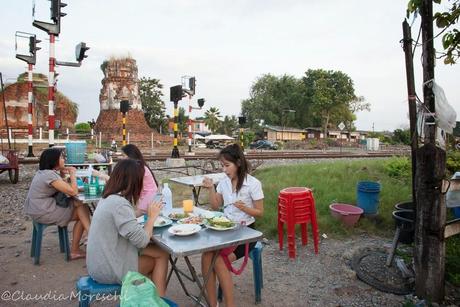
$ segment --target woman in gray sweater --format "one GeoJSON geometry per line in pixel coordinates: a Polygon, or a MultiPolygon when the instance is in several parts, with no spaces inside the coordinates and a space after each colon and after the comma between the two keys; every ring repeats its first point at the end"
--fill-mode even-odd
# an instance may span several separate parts
{"type": "Polygon", "coordinates": [[[87,247],[87,267],[89,275],[98,282],[109,284],[121,283],[123,277],[129,271],[136,271],[150,278],[155,284],[160,296],[164,296],[166,289],[166,277],[168,266],[168,254],[153,244],[149,244],[154,226],[154,222],[160,213],[162,206],[160,202],[155,202],[149,205],[147,212],[148,218],[144,227],[137,223],[133,204],[137,203],[143,186],[144,168],[137,160],[125,159],[117,163],[106,185],[101,199],[98,204],[93,216],[87,247]]]}

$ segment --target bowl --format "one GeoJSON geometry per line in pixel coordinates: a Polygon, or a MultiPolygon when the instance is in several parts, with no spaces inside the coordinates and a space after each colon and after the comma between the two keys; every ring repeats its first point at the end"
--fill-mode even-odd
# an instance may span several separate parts
{"type": "Polygon", "coordinates": [[[363,214],[364,210],[361,208],[352,205],[340,203],[334,203],[329,206],[331,215],[335,218],[341,221],[345,226],[349,227],[353,227],[358,221],[361,215],[363,214]]]}

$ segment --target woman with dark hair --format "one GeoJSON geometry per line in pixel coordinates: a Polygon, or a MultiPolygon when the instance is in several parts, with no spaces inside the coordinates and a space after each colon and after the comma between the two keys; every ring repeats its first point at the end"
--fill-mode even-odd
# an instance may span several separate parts
{"type": "Polygon", "coordinates": [[[85,257],[85,252],[80,249],[80,241],[84,230],[89,232],[90,226],[90,214],[87,206],[75,199],[70,200],[68,207],[62,207],[57,204],[54,195],[59,192],[65,193],[69,196],[75,196],[79,193],[76,181],[76,169],[73,167],[65,167],[65,158],[62,150],[55,148],[44,149],[40,157],[39,166],[39,170],[35,175],[30,186],[24,206],[24,213],[28,215],[35,221],[44,224],[56,224],[59,226],[67,226],[70,221],[75,221],[72,234],[72,241],[70,258],[73,260],[85,257]],[[69,175],[70,183],[62,178],[69,175]]]}
{"type": "MultiPolygon", "coordinates": [[[[220,151],[218,158],[220,159],[226,177],[219,182],[215,191],[212,179],[204,177],[203,186],[209,190],[209,199],[211,207],[215,210],[219,209],[223,204],[225,216],[235,222],[245,224],[252,228],[254,227],[255,217],[262,217],[264,212],[263,203],[264,196],[261,183],[254,177],[249,174],[250,167],[239,144],[231,144],[220,151]]],[[[234,261],[245,256],[245,245],[239,245],[233,252],[219,255],[215,264],[214,270],[211,274],[206,287],[210,305],[214,307],[217,303],[216,294],[216,276],[223,291],[225,303],[227,307],[235,306],[233,295],[233,286],[232,277],[229,266],[234,261]],[[226,257],[225,261],[222,257],[226,257]]],[[[203,277],[207,275],[213,256],[213,252],[207,252],[202,255],[202,271],[203,277]]],[[[256,243],[250,243],[248,251],[249,253],[254,247],[256,243]]]]}
{"type": "MultiPolygon", "coordinates": [[[[143,184],[139,199],[136,205],[136,216],[139,216],[145,214],[149,205],[153,199],[158,189],[158,182],[153,173],[145,161],[143,156],[141,152],[138,147],[132,144],[127,144],[121,148],[122,156],[124,159],[128,158],[140,161],[140,162],[144,168],[144,173],[143,184]]],[[[93,174],[107,180],[109,179],[109,176],[102,174],[98,171],[94,171],[93,174]]]]}
{"type": "Polygon", "coordinates": [[[93,216],[92,225],[89,234],[87,249],[87,267],[89,275],[98,282],[109,284],[121,283],[123,276],[129,271],[137,271],[151,279],[155,284],[161,297],[166,293],[166,278],[169,255],[154,245],[149,244],[152,234],[155,220],[159,216],[162,206],[161,201],[150,203],[147,209],[148,218],[143,228],[136,220],[134,204],[138,202],[142,188],[144,173],[144,167],[140,161],[129,159],[123,159],[117,163],[105,187],[102,197],[97,206],[93,216]]]}

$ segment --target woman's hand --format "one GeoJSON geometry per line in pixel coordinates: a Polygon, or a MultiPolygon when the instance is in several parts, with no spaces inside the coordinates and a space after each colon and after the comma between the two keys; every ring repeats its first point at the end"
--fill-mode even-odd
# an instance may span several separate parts
{"type": "Polygon", "coordinates": [[[148,219],[152,219],[155,220],[159,215],[163,206],[162,202],[160,201],[156,202],[154,202],[149,205],[147,211],[148,219]]]}
{"type": "Polygon", "coordinates": [[[236,200],[238,201],[234,202],[234,206],[240,210],[244,212],[244,208],[248,208],[246,207],[244,202],[240,200],[236,200]]]}
{"type": "Polygon", "coordinates": [[[212,179],[208,177],[204,177],[203,181],[202,182],[203,187],[210,189],[210,188],[214,188],[214,185],[212,179]]]}
{"type": "Polygon", "coordinates": [[[74,167],[65,167],[63,171],[63,172],[68,174],[71,175],[75,175],[76,173],[76,168],[74,167]]]}

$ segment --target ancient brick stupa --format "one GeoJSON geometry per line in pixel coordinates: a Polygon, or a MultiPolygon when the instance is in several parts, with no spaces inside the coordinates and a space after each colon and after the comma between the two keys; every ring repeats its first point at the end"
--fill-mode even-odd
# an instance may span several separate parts
{"type": "Polygon", "coordinates": [[[122,140],[122,114],[120,111],[120,101],[125,100],[129,101],[131,109],[127,114],[126,121],[126,130],[129,135],[130,142],[145,141],[150,141],[152,132],[156,140],[160,138],[159,134],[149,127],[145,119],[141,103],[139,92],[139,86],[138,71],[136,61],[131,58],[122,58],[118,59],[112,58],[101,65],[104,75],[102,82],[102,87],[99,98],[100,104],[100,112],[96,124],[95,129],[97,133],[102,132],[102,139],[108,141],[114,139],[120,144],[122,140]]]}

